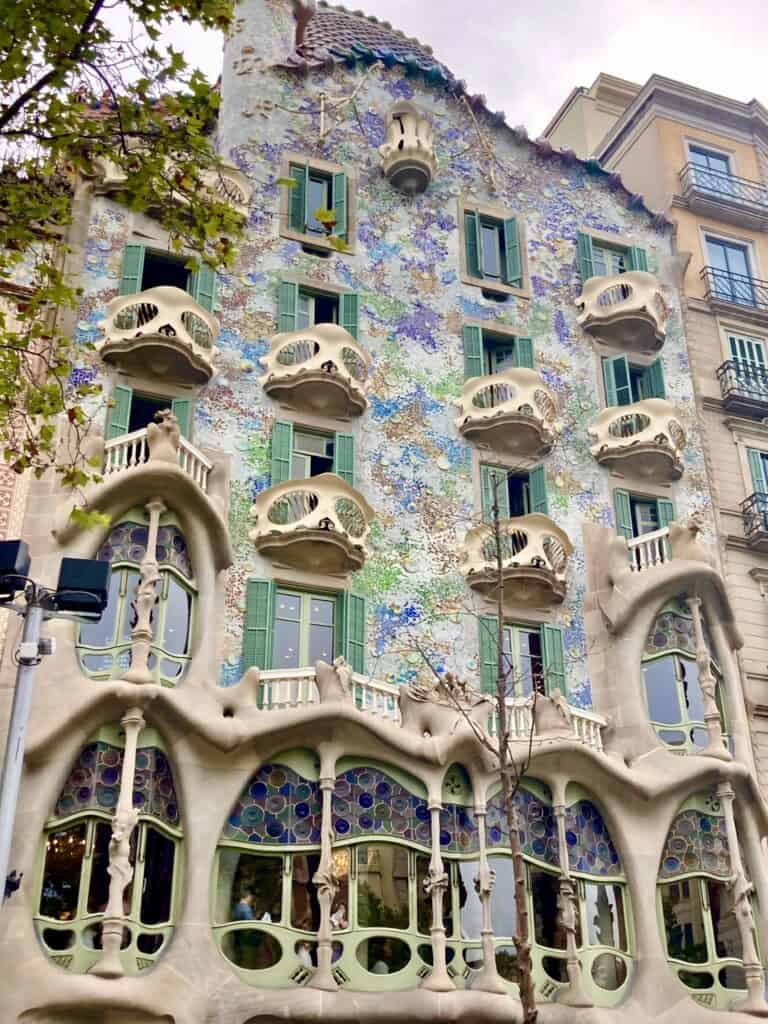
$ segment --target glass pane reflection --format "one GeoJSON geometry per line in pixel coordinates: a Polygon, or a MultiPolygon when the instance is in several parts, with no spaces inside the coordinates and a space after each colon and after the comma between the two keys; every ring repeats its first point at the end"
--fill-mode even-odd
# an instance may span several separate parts
{"type": "Polygon", "coordinates": [[[41,915],[61,920],[69,920],[76,916],[80,886],[81,868],[85,850],[86,824],[82,823],[66,829],[49,833],[46,846],[46,854],[40,903],[40,911],[41,915]]]}
{"type": "Polygon", "coordinates": [[[278,923],[281,918],[282,888],[282,858],[247,854],[234,849],[225,849],[220,852],[219,862],[216,907],[216,920],[220,922],[266,920],[278,923]]]}
{"type": "Polygon", "coordinates": [[[408,851],[404,848],[389,844],[372,844],[357,848],[358,894],[358,925],[364,927],[408,928],[409,923],[409,904],[408,851]]]}
{"type": "Polygon", "coordinates": [[[168,653],[181,655],[187,653],[189,649],[189,636],[191,620],[192,596],[171,574],[167,574],[167,595],[165,605],[165,613],[164,636],[160,642],[168,653]]]}
{"type": "Polygon", "coordinates": [[[660,886],[663,917],[665,928],[668,954],[671,958],[690,963],[705,963],[708,958],[701,889],[698,879],[682,883],[667,883],[660,886]]]}
{"type": "Polygon", "coordinates": [[[587,921],[588,939],[589,945],[598,945],[609,946],[626,951],[628,947],[622,888],[618,885],[585,883],[585,906],[587,921]]]}

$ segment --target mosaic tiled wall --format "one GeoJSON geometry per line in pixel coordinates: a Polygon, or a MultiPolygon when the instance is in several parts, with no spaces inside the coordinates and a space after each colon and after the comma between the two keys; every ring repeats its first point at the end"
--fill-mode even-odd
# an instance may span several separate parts
{"type": "MultiPolygon", "coordinates": [[[[256,555],[248,539],[248,512],[255,494],[269,485],[268,444],[272,422],[281,410],[260,391],[258,362],[276,328],[277,288],[284,269],[360,293],[360,338],[374,359],[369,412],[351,425],[357,441],[358,486],[377,513],[370,560],[353,581],[354,590],[368,597],[368,671],[382,679],[402,684],[426,673],[420,655],[409,646],[409,634],[422,629],[434,661],[473,679],[477,677],[477,626],[463,606],[475,607],[457,569],[457,551],[472,514],[471,447],[460,438],[453,423],[463,375],[461,328],[465,318],[505,325],[534,339],[537,366],[560,399],[564,427],[561,440],[547,461],[550,514],[567,532],[577,549],[570,562],[567,597],[554,621],[565,627],[571,700],[590,705],[582,611],[586,583],[581,523],[613,524],[607,473],[590,457],[587,427],[599,412],[598,361],[587,337],[577,326],[574,300],[579,292],[575,247],[579,227],[626,235],[648,251],[650,268],[658,272],[671,313],[663,356],[667,392],[688,434],[684,477],[672,490],[679,514],[709,509],[678,300],[671,284],[670,240],[644,210],[628,208],[626,194],[579,164],[543,158],[506,129],[483,123],[482,131],[494,153],[495,193],[488,193],[488,160],[465,104],[396,66],[368,74],[352,104],[338,108],[337,123],[321,140],[317,112],[320,92],[331,102],[353,93],[367,71],[343,67],[303,77],[257,70],[264,22],[249,22],[247,5],[227,55],[240,61],[236,74],[225,73],[220,149],[248,175],[254,186],[248,230],[235,270],[220,279],[217,314],[222,324],[216,374],[197,401],[193,440],[199,446],[225,447],[234,456],[230,527],[237,562],[227,575],[226,657],[221,680],[229,684],[239,679],[244,590],[247,576],[270,577],[272,568],[256,555]],[[323,259],[303,253],[299,244],[278,236],[281,155],[291,149],[346,165],[358,176],[356,252],[323,259]],[[532,298],[493,302],[460,281],[457,199],[461,196],[508,206],[525,225],[532,298]],[[404,199],[382,177],[377,147],[384,141],[384,116],[394,100],[411,99],[426,111],[434,124],[439,170],[426,195],[404,199]]],[[[118,285],[122,247],[137,222],[137,217],[104,199],[94,202],[77,336],[84,342],[98,339],[97,323],[118,285]]],[[[84,354],[80,375],[97,372],[95,356],[84,354]]]]}

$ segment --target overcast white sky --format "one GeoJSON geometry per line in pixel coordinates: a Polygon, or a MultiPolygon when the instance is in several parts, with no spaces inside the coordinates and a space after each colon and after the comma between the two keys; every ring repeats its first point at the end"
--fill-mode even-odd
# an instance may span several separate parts
{"type": "MultiPolygon", "coordinates": [[[[654,71],[743,101],[756,98],[768,106],[768,74],[765,56],[768,49],[768,6],[764,0],[594,0],[427,0],[350,0],[349,9],[363,9],[433,48],[435,55],[468,84],[471,93],[484,93],[492,109],[504,110],[511,125],[525,124],[531,134],[537,136],[573,86],[590,84],[601,70],[643,83],[654,71]]],[[[173,32],[173,45],[184,47],[189,59],[215,81],[221,66],[220,42],[215,35],[184,29],[173,32]]]]}

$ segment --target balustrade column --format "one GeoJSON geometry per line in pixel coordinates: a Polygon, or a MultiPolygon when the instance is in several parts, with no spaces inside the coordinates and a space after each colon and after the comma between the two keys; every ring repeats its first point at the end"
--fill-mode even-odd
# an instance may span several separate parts
{"type": "Polygon", "coordinates": [[[102,924],[102,955],[90,973],[103,977],[114,978],[124,974],[119,954],[122,942],[124,914],[124,893],[134,874],[134,868],[130,861],[130,842],[133,831],[137,824],[139,812],[133,805],[133,797],[138,736],[146,724],[141,709],[135,707],[127,710],[121,720],[125,736],[119,796],[112,822],[112,833],[109,846],[109,861],[107,869],[110,879],[108,900],[102,924]]]}
{"type": "Polygon", "coordinates": [[[472,989],[506,995],[507,989],[497,970],[496,963],[494,933],[492,923],[490,900],[495,881],[495,873],[488,863],[486,839],[486,806],[475,806],[475,812],[479,841],[479,870],[474,882],[475,889],[481,901],[482,913],[482,921],[481,934],[483,954],[483,968],[472,983],[472,989]]]}
{"type": "Polygon", "coordinates": [[[696,659],[700,686],[703,698],[704,717],[709,738],[708,746],[699,753],[703,756],[707,756],[725,760],[732,760],[731,755],[724,745],[722,722],[716,698],[716,681],[711,668],[711,655],[704,636],[701,609],[701,599],[697,597],[687,598],[687,604],[692,616],[696,641],[696,659]]]}
{"type": "Polygon", "coordinates": [[[443,805],[438,801],[431,801],[429,807],[431,818],[431,855],[428,876],[423,882],[426,893],[431,897],[432,908],[431,937],[433,968],[430,974],[422,983],[421,987],[434,991],[453,991],[455,987],[447,971],[446,948],[446,937],[443,916],[444,897],[449,887],[449,879],[443,863],[440,844],[440,813],[443,805]]]}
{"type": "Polygon", "coordinates": [[[332,798],[335,782],[335,759],[328,759],[327,764],[325,755],[321,752],[321,771],[320,786],[322,801],[321,840],[321,850],[318,868],[313,877],[313,882],[317,888],[320,917],[317,939],[317,968],[307,986],[327,991],[334,991],[339,987],[332,974],[332,937],[333,931],[331,917],[333,900],[338,890],[338,884],[334,875],[332,841],[333,837],[332,816],[332,798]]]}
{"type": "Polygon", "coordinates": [[[145,506],[149,514],[148,536],[145,555],[140,565],[140,577],[136,586],[134,602],[136,617],[135,624],[131,631],[131,667],[123,676],[124,680],[141,684],[153,683],[154,678],[148,664],[152,641],[154,637],[152,622],[152,612],[158,599],[157,586],[160,581],[160,574],[156,556],[156,550],[160,516],[167,509],[161,499],[155,498],[145,506]]]}
{"type": "Polygon", "coordinates": [[[594,1005],[591,999],[586,993],[583,987],[581,963],[579,958],[576,939],[578,906],[575,884],[570,874],[565,822],[565,806],[563,802],[557,802],[552,806],[557,826],[559,858],[561,871],[559,884],[558,903],[559,921],[566,934],[567,971],[569,982],[568,986],[558,994],[558,1002],[572,1007],[586,1007],[594,1005]]]}
{"type": "Polygon", "coordinates": [[[728,883],[732,901],[732,907],[739,931],[742,948],[742,958],[748,993],[747,997],[733,1008],[738,1011],[764,1017],[768,1016],[768,1006],[764,994],[764,973],[757,950],[755,936],[755,924],[750,897],[754,888],[747,879],[743,867],[733,808],[734,792],[730,782],[718,784],[717,790],[724,812],[729,849],[731,877],[728,883]]]}

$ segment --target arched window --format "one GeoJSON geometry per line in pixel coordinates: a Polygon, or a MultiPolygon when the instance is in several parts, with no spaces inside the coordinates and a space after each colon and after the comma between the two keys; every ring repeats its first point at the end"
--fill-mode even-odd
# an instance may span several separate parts
{"type": "Polygon", "coordinates": [[[729,1009],[746,995],[740,934],[733,907],[729,882],[731,871],[727,833],[719,799],[714,792],[694,795],[684,803],[673,822],[667,837],[659,870],[658,911],[666,945],[668,960],[676,976],[697,1002],[712,1008],[729,1009]]]}
{"type": "MultiPolygon", "coordinates": [[[[696,642],[692,618],[684,602],[673,602],[664,608],[655,620],[647,639],[643,657],[644,694],[650,720],[660,740],[671,749],[680,753],[693,753],[705,747],[709,741],[704,715],[704,705],[696,659],[696,642]]],[[[723,733],[727,732],[720,668],[712,657],[711,668],[716,681],[716,698],[723,726],[723,733]]],[[[706,619],[703,620],[705,638],[711,655],[714,649],[706,631],[706,619]]]]}
{"type": "MultiPolygon", "coordinates": [[[[144,513],[136,509],[127,519],[114,527],[97,553],[97,559],[110,562],[112,567],[107,607],[99,623],[85,623],[80,626],[77,646],[81,665],[88,675],[101,679],[119,678],[131,666],[131,632],[136,623],[135,592],[140,579],[140,565],[146,554],[149,527],[141,522],[144,513]]],[[[155,555],[159,571],[156,602],[151,614],[153,638],[147,666],[160,683],[173,687],[182,679],[189,665],[193,632],[196,591],[186,542],[181,532],[168,514],[161,518],[155,555]]]]}
{"type": "MultiPolygon", "coordinates": [[[[100,957],[101,925],[108,897],[110,880],[108,872],[112,814],[119,798],[124,743],[119,726],[106,726],[81,750],[46,826],[44,855],[41,859],[35,925],[40,942],[50,959],[73,972],[86,973],[100,957]]],[[[180,816],[171,767],[155,731],[145,727],[139,738],[132,804],[139,810],[139,822],[131,837],[131,860],[135,874],[124,896],[125,929],[121,956],[126,973],[137,973],[149,968],[170,943],[178,883],[178,848],[181,838],[180,816]]]]}

